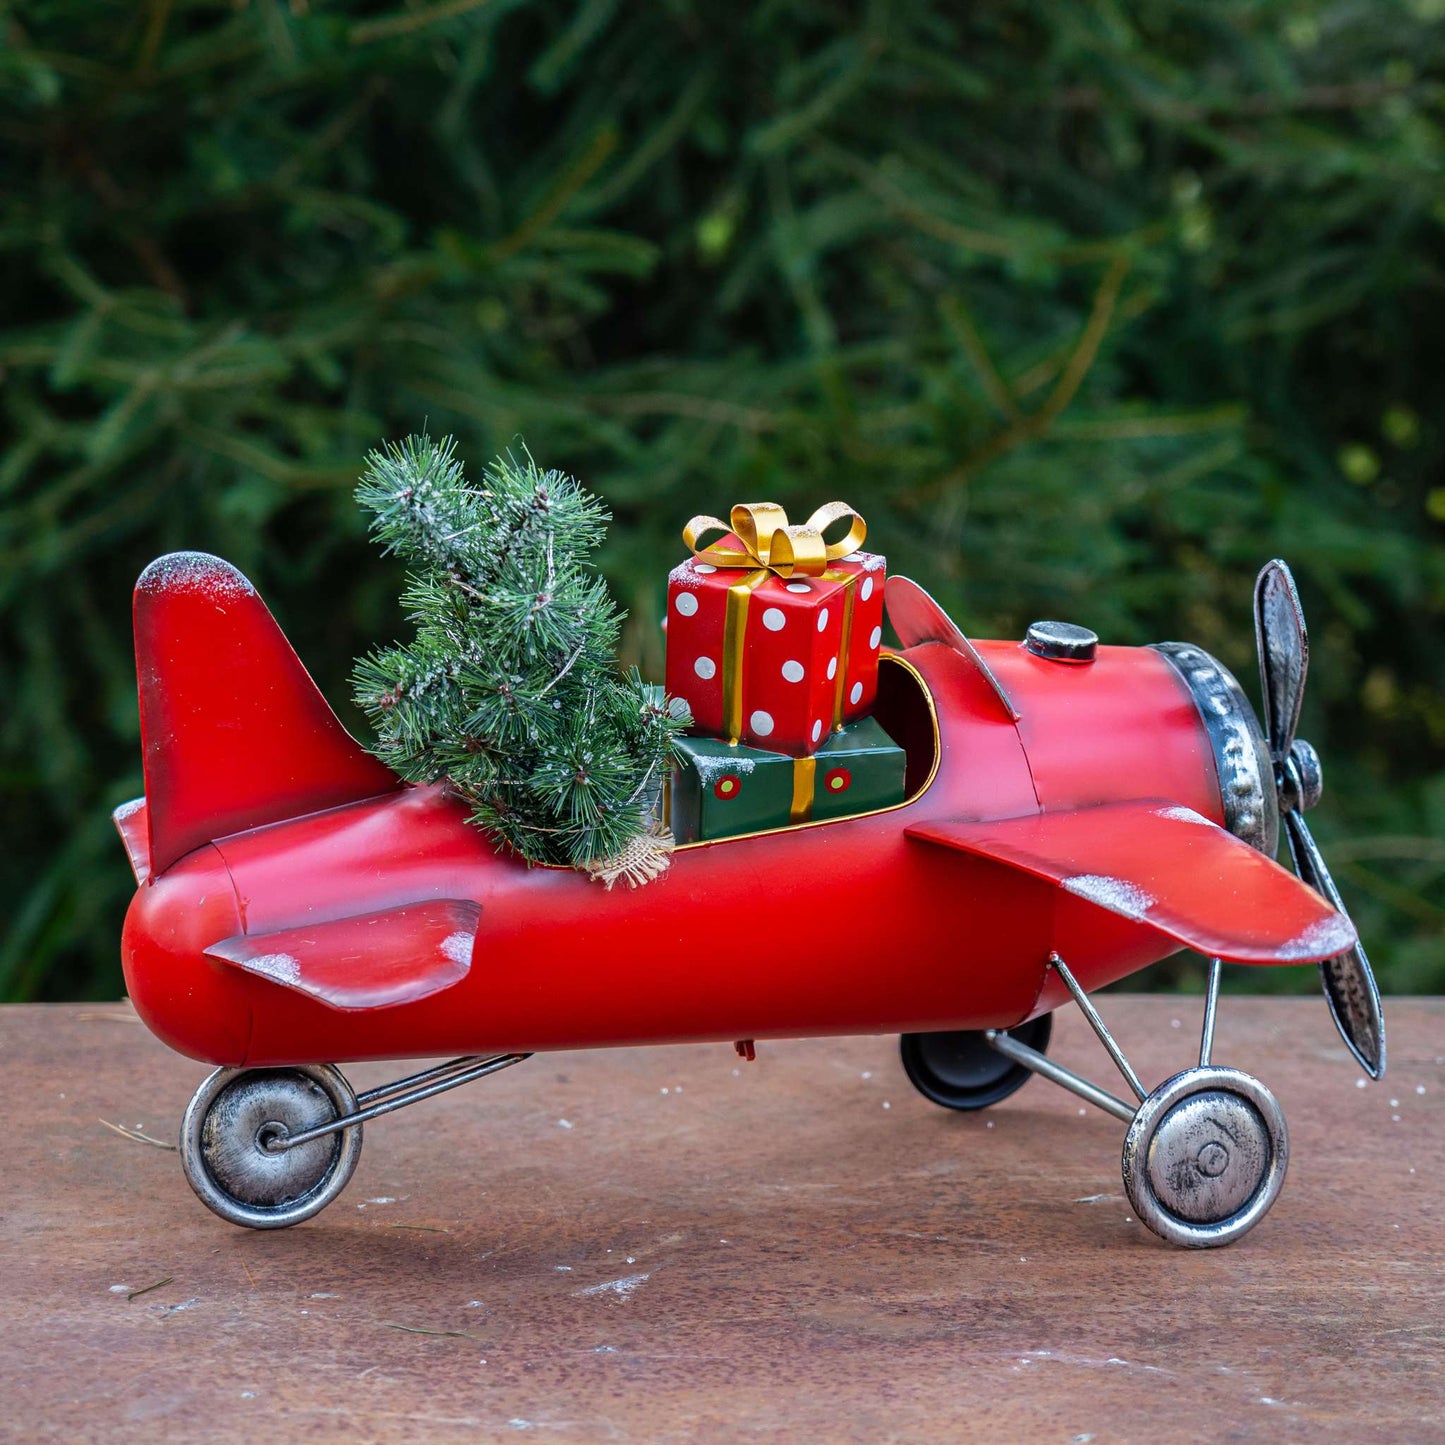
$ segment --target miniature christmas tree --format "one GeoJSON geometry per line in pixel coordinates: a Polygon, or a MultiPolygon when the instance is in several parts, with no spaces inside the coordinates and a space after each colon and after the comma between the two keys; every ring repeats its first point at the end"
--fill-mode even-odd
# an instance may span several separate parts
{"type": "Polygon", "coordinates": [[[377,755],[410,782],[445,780],[472,805],[471,819],[529,862],[571,864],[611,882],[619,875],[640,882],[666,867],[672,840],[653,825],[652,809],[670,762],[672,740],[689,721],[684,705],[669,704],[661,689],[618,669],[615,655],[621,616],[588,560],[611,519],[602,504],[561,471],[541,471],[528,453],[500,455],[476,487],[467,484],[451,438],[438,444],[423,435],[370,454],[357,499],[373,514],[372,535],[412,569],[402,600],[417,631],[412,643],[383,648],[358,661],[353,676],[355,699],[377,728],[377,755]]]}

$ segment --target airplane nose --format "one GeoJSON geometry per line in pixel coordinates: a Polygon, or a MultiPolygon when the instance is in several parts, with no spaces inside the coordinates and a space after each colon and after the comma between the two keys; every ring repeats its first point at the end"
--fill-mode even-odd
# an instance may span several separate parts
{"type": "Polygon", "coordinates": [[[1322,765],[1314,747],[1303,739],[1295,738],[1283,767],[1277,770],[1281,806],[1286,810],[1308,811],[1317,804],[1322,794],[1322,765]]]}
{"type": "MultiPolygon", "coordinates": [[[[1277,851],[1279,835],[1279,801],[1275,784],[1275,770],[1263,729],[1240,684],[1222,663],[1194,644],[1169,642],[1154,644],[1154,649],[1167,659],[1193,699],[1213,753],[1226,828],[1272,859],[1277,851]]],[[[1318,759],[1314,759],[1314,778],[1318,779],[1318,759]]]]}

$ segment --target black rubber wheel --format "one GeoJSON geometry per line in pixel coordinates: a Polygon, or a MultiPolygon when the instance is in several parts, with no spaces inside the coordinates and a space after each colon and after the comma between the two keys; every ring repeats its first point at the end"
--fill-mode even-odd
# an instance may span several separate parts
{"type": "MultiPolygon", "coordinates": [[[[1000,1054],[987,1043],[983,1030],[905,1034],[901,1038],[902,1063],[910,1080],[922,1095],[941,1106],[956,1110],[978,1110],[994,1105],[1017,1091],[1031,1077],[1033,1072],[1000,1054]]],[[[1045,1014],[1007,1032],[1019,1042],[1041,1053],[1047,1052],[1052,1026],[1052,1014],[1045,1014]]]]}

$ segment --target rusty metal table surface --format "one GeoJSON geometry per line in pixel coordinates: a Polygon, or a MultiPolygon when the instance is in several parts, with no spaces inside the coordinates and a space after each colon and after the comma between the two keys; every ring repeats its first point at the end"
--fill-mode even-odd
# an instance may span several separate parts
{"type": "MultiPolygon", "coordinates": [[[[893,1038],[766,1043],[750,1066],[719,1046],[553,1055],[369,1125],[356,1179],[328,1212],[290,1231],[244,1232],[209,1215],[186,1187],[175,1152],[113,1132],[101,1120],[169,1142],[203,1069],[156,1043],[124,1005],[0,1009],[0,1047],[12,1141],[0,1212],[0,1435],[20,1439],[458,1440],[531,1434],[550,1439],[1022,1439],[1065,1442],[1182,1439],[1445,1439],[1445,1254],[1440,1212],[1445,1125],[1445,1000],[1389,1000],[1390,1072],[1383,1084],[1360,1088],[1319,999],[1224,999],[1217,1060],[1258,1074],[1280,1097],[1292,1130],[1290,1174],[1274,1211],[1239,1244],[1193,1253],[1164,1246],[1131,1218],[1118,1175],[1122,1126],[1039,1080],[984,1115],[954,1116],[922,1100],[904,1079],[893,1038]]],[[[1110,996],[1105,1013],[1148,1082],[1184,1066],[1196,1044],[1197,1000],[1110,996]]],[[[1083,1019],[1062,1013],[1051,1054],[1107,1079],[1083,1019]]],[[[393,1071],[368,1064],[351,1076],[368,1087],[393,1071]]]]}

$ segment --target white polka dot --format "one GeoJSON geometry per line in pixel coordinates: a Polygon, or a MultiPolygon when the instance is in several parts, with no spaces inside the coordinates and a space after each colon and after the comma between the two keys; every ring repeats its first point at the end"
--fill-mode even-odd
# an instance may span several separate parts
{"type": "Polygon", "coordinates": [[[869,643],[870,649],[877,649],[881,641],[881,627],[875,626],[870,635],[869,643]]]}
{"type": "Polygon", "coordinates": [[[694,670],[697,676],[704,680],[711,680],[716,675],[716,663],[710,658],[702,655],[694,662],[694,670]]]}
{"type": "Polygon", "coordinates": [[[817,742],[822,732],[823,724],[821,720],[819,720],[814,723],[812,730],[811,737],[812,742],[817,742]]]}
{"type": "Polygon", "coordinates": [[[715,566],[709,564],[694,562],[693,569],[695,573],[706,575],[715,573],[717,569],[715,566]]]}
{"type": "Polygon", "coordinates": [[[774,728],[774,720],[768,712],[761,710],[752,712],[750,719],[750,729],[754,734],[764,737],[770,735],[774,728]]]}
{"type": "Polygon", "coordinates": [[[817,629],[819,633],[824,632],[827,626],[829,615],[829,611],[825,606],[819,614],[817,629]]]}
{"type": "Polygon", "coordinates": [[[786,617],[783,611],[777,608],[769,608],[764,612],[762,620],[764,627],[773,632],[781,631],[786,623],[786,617]]]}
{"type": "Polygon", "coordinates": [[[812,590],[809,584],[805,582],[792,582],[786,584],[788,592],[798,594],[805,594],[812,590]]]}
{"type": "Polygon", "coordinates": [[[837,656],[832,656],[829,661],[826,675],[828,680],[832,680],[836,675],[838,662],[837,656]]]}
{"type": "Polygon", "coordinates": [[[806,671],[800,662],[791,659],[784,662],[781,669],[782,676],[786,681],[794,683],[802,681],[806,671]]]}
{"type": "Polygon", "coordinates": [[[690,591],[680,591],[675,600],[676,611],[683,616],[693,616],[698,611],[698,600],[690,591]]]}
{"type": "Polygon", "coordinates": [[[873,578],[870,576],[864,578],[860,588],[860,598],[865,601],[871,597],[873,590],[873,578]]]}
{"type": "Polygon", "coordinates": [[[853,686],[849,694],[849,699],[851,704],[857,704],[861,699],[863,692],[863,685],[861,681],[857,681],[853,686]]]}

